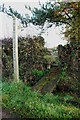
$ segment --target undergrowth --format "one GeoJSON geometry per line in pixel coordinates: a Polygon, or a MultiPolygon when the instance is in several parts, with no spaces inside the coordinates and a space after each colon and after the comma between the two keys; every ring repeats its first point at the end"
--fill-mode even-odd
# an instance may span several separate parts
{"type": "MultiPolygon", "coordinates": [[[[32,91],[31,91],[30,87],[26,85],[22,82],[17,83],[15,82],[7,83],[9,82],[3,82],[2,85],[2,107],[12,111],[16,113],[22,118],[51,118],[55,120],[56,119],[62,120],[65,119],[63,120],[75,119],[79,119],[80,115],[80,109],[75,107],[75,106],[65,103],[67,104],[61,102],[59,96],[57,95],[55,95],[47,93],[47,94],[43,96],[42,94],[32,91]]],[[[70,97],[68,96],[69,97],[65,99],[67,99],[70,97]]]]}

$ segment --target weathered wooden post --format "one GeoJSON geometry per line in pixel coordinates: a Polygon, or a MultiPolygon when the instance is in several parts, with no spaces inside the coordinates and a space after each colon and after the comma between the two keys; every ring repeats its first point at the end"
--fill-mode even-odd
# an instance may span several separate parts
{"type": "Polygon", "coordinates": [[[17,26],[16,21],[17,23],[16,18],[17,17],[13,16],[13,59],[14,73],[14,81],[15,79],[18,83],[19,81],[19,73],[18,60],[18,39],[17,30],[17,26]]]}

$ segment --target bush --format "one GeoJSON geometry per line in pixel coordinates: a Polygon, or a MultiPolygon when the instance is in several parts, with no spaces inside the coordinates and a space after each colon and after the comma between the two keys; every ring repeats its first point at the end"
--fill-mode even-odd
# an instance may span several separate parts
{"type": "Polygon", "coordinates": [[[68,103],[66,107],[66,105],[59,102],[58,101],[59,97],[57,96],[52,96],[52,94],[48,94],[44,96],[39,93],[32,91],[31,91],[30,87],[26,86],[25,84],[21,82],[17,83],[13,82],[11,83],[3,82],[2,95],[2,106],[5,108],[17,113],[22,118],[50,118],[62,120],[62,119],[67,120],[71,119],[69,118],[75,119],[76,117],[76,119],[80,117],[80,110],[77,108],[71,105],[68,105],[68,103]]]}
{"type": "MultiPolygon", "coordinates": [[[[45,53],[44,43],[44,39],[42,37],[38,36],[38,37],[31,38],[19,37],[18,40],[19,41],[18,44],[19,65],[19,71],[20,79],[27,80],[28,72],[32,70],[34,66],[35,69],[36,67],[35,68],[36,63],[40,63],[44,61],[44,57],[43,57],[45,53]]],[[[13,47],[12,38],[4,38],[2,41],[2,47],[3,53],[2,57],[3,67],[2,71],[3,73],[3,77],[7,77],[5,78],[9,79],[7,78],[12,79],[13,77],[13,70],[14,72],[13,67],[13,47]]],[[[47,52],[47,49],[46,50],[47,52]]]]}

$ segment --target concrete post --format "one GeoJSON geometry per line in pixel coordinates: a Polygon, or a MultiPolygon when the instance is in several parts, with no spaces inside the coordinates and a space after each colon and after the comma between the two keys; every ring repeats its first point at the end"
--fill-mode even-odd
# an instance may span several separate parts
{"type": "Polygon", "coordinates": [[[13,58],[14,72],[14,81],[15,79],[18,83],[19,81],[19,73],[18,60],[18,39],[17,30],[17,26],[16,22],[17,22],[15,17],[13,15],[13,58]]]}

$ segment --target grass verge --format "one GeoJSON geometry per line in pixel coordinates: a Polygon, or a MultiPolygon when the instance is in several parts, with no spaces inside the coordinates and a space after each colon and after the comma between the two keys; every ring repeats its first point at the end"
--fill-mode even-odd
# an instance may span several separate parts
{"type": "Polygon", "coordinates": [[[2,107],[7,109],[16,113],[22,118],[52,118],[53,120],[57,119],[61,120],[78,119],[80,118],[80,109],[70,104],[64,103],[61,102],[59,96],[57,95],[53,96],[53,94],[47,94],[44,96],[39,93],[32,91],[31,91],[30,87],[26,85],[22,82],[17,83],[15,82],[7,83],[9,82],[3,82],[2,85],[2,107]]]}

